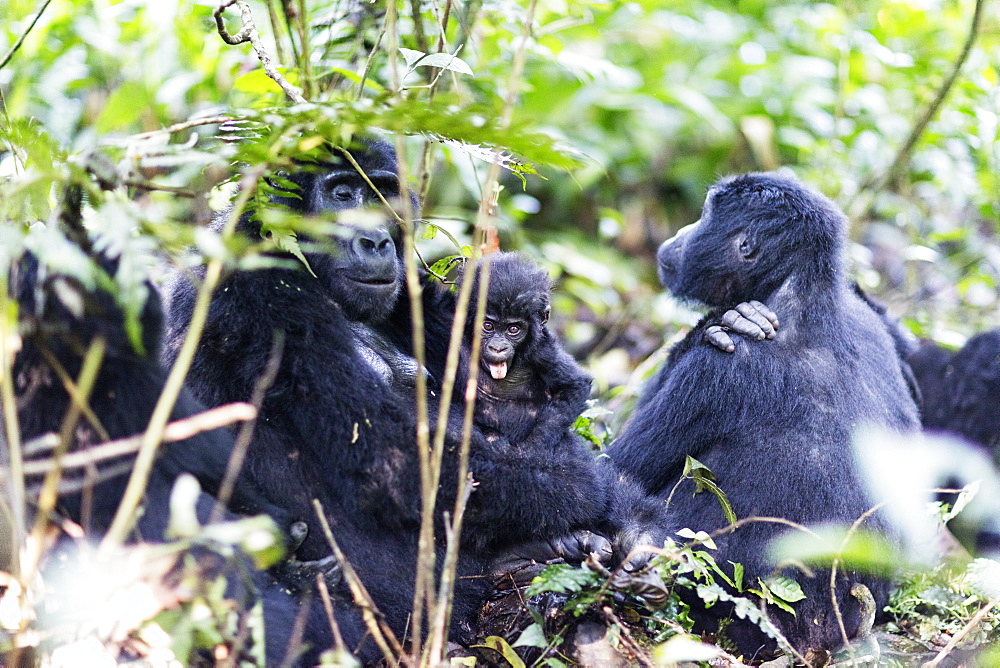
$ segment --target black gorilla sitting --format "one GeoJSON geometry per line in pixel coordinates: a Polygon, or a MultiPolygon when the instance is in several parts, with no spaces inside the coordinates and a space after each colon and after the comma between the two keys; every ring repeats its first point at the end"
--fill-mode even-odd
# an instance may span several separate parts
{"type": "MultiPolygon", "coordinates": [[[[51,272],[28,253],[11,270],[10,290],[18,303],[22,347],[15,357],[12,371],[18,403],[18,419],[22,443],[59,431],[72,402],[58,372],[77,379],[85,353],[97,337],[105,341],[105,354],[84,412],[72,433],[69,453],[84,451],[102,442],[141,434],[146,428],[168,375],[157,359],[160,349],[163,318],[159,296],[151,284],[146,283],[147,296],[140,318],[142,346],[138,351],[126,333],[125,315],[112,293],[103,289],[88,290],[74,278],[51,272]]],[[[130,538],[147,542],[164,542],[170,517],[170,495],[175,481],[183,472],[196,476],[204,492],[197,501],[199,520],[207,521],[216,501],[207,494],[217,494],[234,444],[225,430],[218,429],[160,446],[130,538]]],[[[121,502],[135,457],[135,452],[100,461],[92,466],[73,466],[65,459],[55,510],[58,516],[81,526],[87,538],[98,539],[106,533],[121,502]]],[[[295,601],[265,572],[252,572],[252,586],[247,590],[245,576],[250,562],[228,567],[218,555],[199,552],[199,566],[215,573],[226,567],[227,593],[244,612],[262,595],[265,621],[265,646],[268,664],[278,664],[284,657],[296,611],[295,601]]],[[[229,505],[240,512],[267,512],[286,530],[289,522],[283,510],[266,502],[266,495],[249,479],[236,486],[229,505]]],[[[171,414],[172,422],[204,411],[187,390],[181,392],[171,414]]],[[[27,494],[36,505],[44,474],[43,462],[28,461],[27,494]]],[[[307,622],[317,638],[330,634],[318,604],[310,610],[307,622]]],[[[98,257],[99,267],[114,279],[119,261],[98,257]]],[[[56,569],[66,565],[58,558],[48,560],[56,569]]]]}
{"type": "MultiPolygon", "coordinates": [[[[647,496],[636,484],[610,466],[596,465],[593,454],[572,429],[573,422],[585,409],[592,381],[564,349],[546,326],[550,311],[551,281],[547,273],[514,253],[501,253],[484,257],[490,268],[485,318],[482,327],[475,413],[475,424],[489,442],[504,438],[527,458],[548,459],[554,451],[577,460],[581,468],[594,464],[600,481],[568,477],[561,482],[566,487],[579,485],[579,490],[566,496],[587,496],[600,502],[585,525],[601,531],[597,534],[586,530],[574,536],[556,536],[556,540],[544,545],[523,544],[514,548],[514,553],[542,561],[555,557],[579,561],[591,553],[623,559],[639,544],[662,546],[663,504],[647,496]]],[[[475,302],[481,273],[477,271],[466,331],[466,348],[471,347],[475,315],[475,302]]],[[[636,567],[649,556],[635,554],[627,566],[636,567]]],[[[466,358],[463,373],[468,374],[466,358]]]]}
{"type": "MultiPolygon", "coordinates": [[[[313,274],[302,268],[273,268],[233,273],[216,290],[188,382],[197,396],[209,406],[247,398],[267,362],[274,331],[285,331],[285,347],[280,369],[266,397],[248,455],[245,472],[261,486],[265,497],[297,518],[313,518],[310,500],[318,497],[326,510],[338,541],[397,635],[409,634],[421,504],[413,388],[418,370],[412,356],[410,306],[402,293],[403,261],[399,225],[380,217],[376,226],[338,224],[334,253],[306,252],[313,274]]],[[[593,466],[556,450],[544,459],[526,455],[505,439],[490,440],[473,430],[469,465],[477,484],[467,508],[453,610],[453,639],[468,631],[487,592],[486,559],[511,543],[569,535],[586,526],[601,508],[589,490],[600,485],[593,466]]],[[[376,202],[376,195],[349,164],[334,152],[328,159],[285,176],[299,189],[283,203],[303,215],[321,215],[376,202]]],[[[426,323],[428,385],[433,406],[440,390],[454,308],[453,296],[437,284],[424,283],[423,301],[426,323]]],[[[387,198],[399,197],[395,151],[383,141],[369,140],[353,149],[353,156],[387,198]]],[[[188,329],[196,289],[183,278],[174,287],[169,317],[167,357],[173,358],[188,329]]],[[[462,411],[451,410],[438,508],[452,508],[462,411]]],[[[338,604],[338,618],[347,643],[366,661],[378,657],[372,643],[361,646],[365,631],[357,613],[338,604]]],[[[315,521],[298,553],[304,560],[321,558],[330,552],[315,521]]],[[[246,211],[238,228],[251,237],[259,236],[260,226],[246,211]]]]}
{"type": "Polygon", "coordinates": [[[1000,337],[1000,329],[974,335],[959,351],[951,352],[930,341],[924,341],[908,359],[923,396],[922,422],[925,429],[932,431],[942,431],[960,435],[991,450],[995,459],[1000,459],[1000,337]]]}
{"type": "MultiPolygon", "coordinates": [[[[850,524],[873,506],[855,471],[850,441],[855,427],[872,424],[907,433],[918,428],[917,410],[903,379],[890,336],[877,313],[859,299],[843,274],[844,217],[830,201],[788,177],[767,173],[724,178],[709,190],[701,220],[661,246],[658,255],[661,282],[676,296],[723,308],[753,299],[770,304],[782,319],[773,341],[756,344],[736,336],[733,355],[725,355],[704,339],[703,328],[716,321],[710,316],[674,348],[666,364],[648,385],[635,413],[609,451],[613,460],[653,493],[666,498],[682,472],[688,454],[711,468],[739,517],[771,516],[806,524],[829,523],[850,524]]],[[[831,648],[839,644],[840,634],[832,609],[828,574],[798,579],[808,597],[796,605],[797,617],[780,612],[771,614],[795,647],[831,648]]],[[[719,562],[732,561],[744,564],[748,583],[770,576],[776,565],[768,556],[768,542],[786,529],[773,523],[751,523],[717,539],[719,562]]],[[[716,529],[728,524],[711,494],[675,495],[668,511],[673,528],[716,529]]],[[[866,583],[880,606],[886,600],[887,586],[875,578],[852,572],[838,581],[837,598],[849,635],[859,627],[859,605],[848,593],[852,582],[866,583]]],[[[757,629],[737,620],[726,631],[749,657],[767,641],[757,629]]],[[[864,523],[868,529],[889,531],[877,514],[864,523]]],[[[727,613],[717,605],[701,614],[703,622],[727,613]]]]}

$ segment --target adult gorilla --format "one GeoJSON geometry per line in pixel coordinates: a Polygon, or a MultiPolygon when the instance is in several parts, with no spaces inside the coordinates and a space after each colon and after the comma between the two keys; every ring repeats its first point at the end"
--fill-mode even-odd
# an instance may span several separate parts
{"type": "MultiPolygon", "coordinates": [[[[335,246],[333,253],[305,252],[309,266],[236,272],[223,280],[214,296],[188,381],[193,392],[208,406],[247,399],[267,363],[274,332],[285,332],[284,357],[264,401],[244,472],[264,490],[268,500],[311,524],[299,554],[301,559],[318,559],[330,553],[309,504],[312,497],[321,500],[340,545],[398,636],[407,632],[413,594],[421,504],[413,389],[418,371],[412,355],[409,303],[404,297],[401,231],[394,219],[377,216],[377,225],[338,223],[337,233],[325,240],[335,246]]],[[[478,484],[467,509],[453,612],[453,639],[467,638],[487,591],[486,560],[501,549],[519,542],[589,535],[582,531],[601,510],[596,496],[584,492],[600,483],[593,465],[556,452],[544,460],[526,458],[505,439],[489,442],[474,431],[469,466],[478,484]]],[[[376,192],[336,151],[328,159],[283,176],[296,190],[277,200],[296,213],[313,216],[380,203],[376,192]]],[[[427,323],[429,388],[438,397],[453,312],[453,299],[446,291],[425,283],[423,300],[427,323]]],[[[395,151],[384,141],[369,139],[352,147],[352,155],[384,197],[399,198],[395,151]]],[[[174,285],[168,324],[168,359],[172,359],[186,335],[195,299],[195,287],[181,276],[174,285]]],[[[461,411],[451,411],[455,423],[450,425],[438,508],[452,508],[461,411]]],[[[346,641],[366,661],[378,657],[372,643],[363,644],[364,630],[359,615],[340,605],[337,612],[346,641]]],[[[252,238],[260,234],[260,223],[245,210],[237,228],[252,238]]]]}
{"type": "MultiPolygon", "coordinates": [[[[674,348],[666,365],[649,384],[633,416],[609,451],[613,461],[658,496],[669,497],[689,454],[710,467],[739,517],[776,516],[804,524],[851,524],[874,505],[859,480],[851,449],[852,431],[863,424],[909,433],[919,428],[916,407],[902,375],[898,357],[884,322],[847,282],[842,258],[845,217],[830,201],[787,176],[765,173],[724,178],[709,190],[701,221],[662,245],[658,254],[661,281],[674,295],[724,309],[742,302],[766,302],[782,321],[772,340],[757,343],[735,336],[732,354],[725,354],[707,339],[705,331],[716,319],[711,315],[674,348]]],[[[781,612],[771,614],[793,645],[802,648],[831,649],[839,644],[840,632],[832,610],[829,573],[798,578],[808,598],[796,605],[797,617],[781,612]]],[[[752,523],[718,539],[718,561],[744,564],[747,584],[769,576],[777,566],[768,556],[768,543],[785,529],[774,523],[752,523]]],[[[716,530],[728,524],[712,495],[676,493],[667,511],[675,528],[716,530]]],[[[888,590],[885,583],[861,573],[840,574],[836,594],[848,635],[860,627],[860,607],[848,592],[854,582],[866,583],[881,608],[888,590]]],[[[726,630],[748,657],[768,641],[753,626],[737,620],[726,630]]],[[[705,625],[730,612],[718,604],[700,614],[705,625]]],[[[883,533],[889,529],[877,513],[864,526],[883,533]]]]}

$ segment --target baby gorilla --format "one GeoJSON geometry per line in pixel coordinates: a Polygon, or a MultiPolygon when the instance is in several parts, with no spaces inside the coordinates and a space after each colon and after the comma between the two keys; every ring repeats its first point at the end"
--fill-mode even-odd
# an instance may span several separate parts
{"type": "MultiPolygon", "coordinates": [[[[547,273],[515,253],[498,253],[483,260],[489,263],[489,286],[482,332],[474,423],[489,441],[509,440],[526,459],[551,460],[553,452],[573,453],[574,459],[592,462],[600,490],[575,490],[576,494],[603,496],[602,510],[570,535],[558,539],[525,543],[512,549],[515,556],[540,561],[560,558],[578,562],[595,552],[602,561],[625,559],[637,544],[662,545],[662,536],[653,526],[663,526],[661,504],[644,494],[638,486],[611,466],[600,464],[572,429],[572,425],[585,408],[592,381],[546,327],[550,311],[551,281],[547,273]]],[[[476,308],[473,302],[468,318],[465,354],[470,353],[476,308]]],[[[626,567],[632,569],[646,562],[648,555],[638,554],[629,559],[626,567]]],[[[589,481],[565,478],[563,485],[577,487],[589,481]]],[[[478,294],[478,271],[472,297],[478,294]]],[[[462,367],[468,369],[467,357],[462,367]]]]}

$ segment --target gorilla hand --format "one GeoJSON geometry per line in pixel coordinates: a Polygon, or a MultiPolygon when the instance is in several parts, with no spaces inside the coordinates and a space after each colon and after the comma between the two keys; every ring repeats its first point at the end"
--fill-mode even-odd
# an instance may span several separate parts
{"type": "Polygon", "coordinates": [[[733,332],[755,340],[773,339],[779,326],[779,321],[775,313],[760,301],[752,301],[738,304],[735,308],[725,312],[721,318],[721,324],[713,324],[706,328],[704,335],[706,340],[712,345],[725,352],[732,353],[736,349],[729,332],[733,332]]]}

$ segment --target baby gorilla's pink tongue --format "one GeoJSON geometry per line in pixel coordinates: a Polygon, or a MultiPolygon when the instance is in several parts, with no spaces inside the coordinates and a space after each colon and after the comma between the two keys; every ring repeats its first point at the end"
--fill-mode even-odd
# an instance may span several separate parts
{"type": "Polygon", "coordinates": [[[497,364],[488,364],[492,376],[495,380],[499,380],[504,379],[507,374],[508,366],[507,368],[507,363],[501,363],[497,364]]]}

